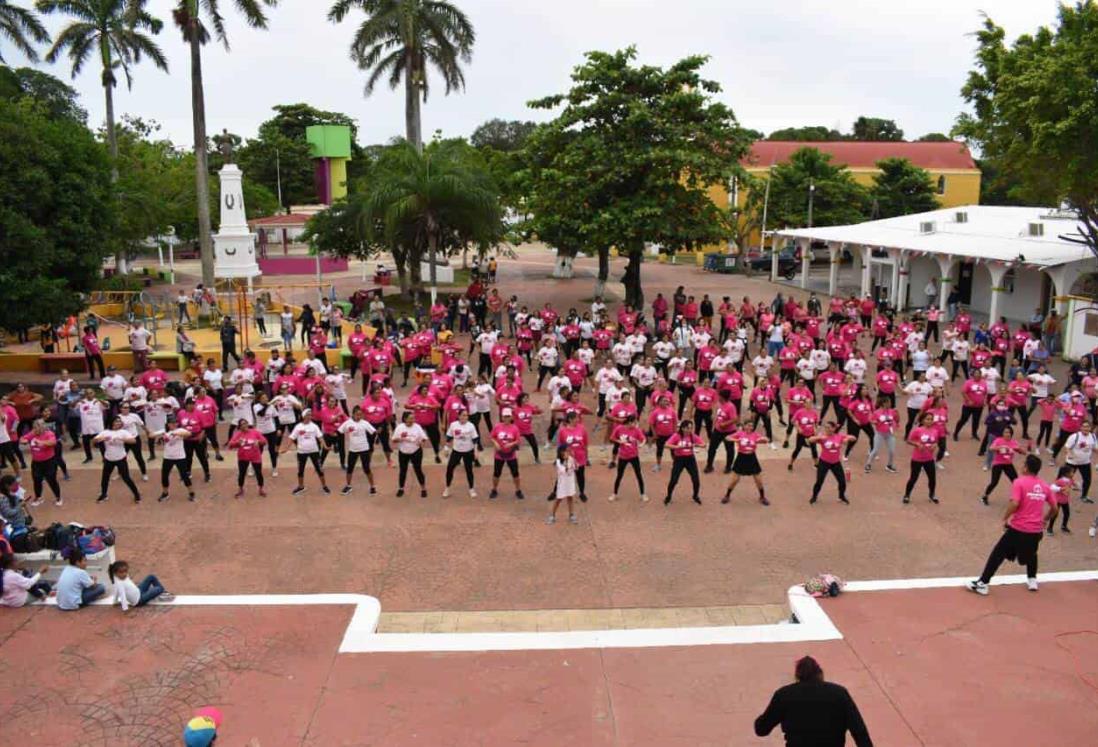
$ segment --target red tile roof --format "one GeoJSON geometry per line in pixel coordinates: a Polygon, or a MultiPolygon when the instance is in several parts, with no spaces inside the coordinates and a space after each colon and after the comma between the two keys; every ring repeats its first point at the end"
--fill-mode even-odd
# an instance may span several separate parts
{"type": "Polygon", "coordinates": [[[815,148],[832,156],[832,163],[853,168],[875,168],[877,161],[892,157],[906,158],[915,165],[928,170],[955,169],[978,170],[976,165],[966,145],[956,142],[877,142],[855,141],[800,142],[788,141],[755,141],[742,163],[748,167],[766,167],[787,161],[794,152],[805,147],[815,148]]]}
{"type": "Polygon", "coordinates": [[[248,221],[249,225],[253,227],[262,227],[266,228],[279,227],[291,227],[304,226],[310,216],[303,214],[280,214],[254,219],[248,221]]]}

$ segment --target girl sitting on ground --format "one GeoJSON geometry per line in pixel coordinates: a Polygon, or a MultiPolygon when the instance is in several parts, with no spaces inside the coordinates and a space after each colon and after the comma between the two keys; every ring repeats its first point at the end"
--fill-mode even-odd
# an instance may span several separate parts
{"type": "Polygon", "coordinates": [[[171,601],[175,597],[167,591],[154,574],[147,575],[139,584],[135,584],[129,575],[129,567],[127,562],[123,560],[112,563],[108,566],[108,575],[114,585],[114,600],[119,603],[123,612],[127,611],[132,607],[141,607],[158,598],[162,601],[171,601]]]}

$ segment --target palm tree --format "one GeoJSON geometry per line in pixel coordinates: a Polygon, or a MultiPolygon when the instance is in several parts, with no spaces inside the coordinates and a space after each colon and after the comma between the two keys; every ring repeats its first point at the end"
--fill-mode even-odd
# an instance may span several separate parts
{"type": "MultiPolygon", "coordinates": [[[[210,288],[214,285],[214,264],[209,203],[208,149],[201,58],[201,48],[211,37],[202,16],[207,17],[216,37],[228,51],[229,45],[218,0],[179,0],[173,12],[173,19],[190,48],[192,111],[196,172],[197,214],[203,283],[210,288]]],[[[233,3],[250,27],[265,29],[268,23],[262,6],[274,7],[278,0],[233,0],[233,3]]]]}
{"type": "Polygon", "coordinates": [[[37,9],[44,14],[61,12],[75,19],[60,32],[46,56],[47,62],[54,63],[66,52],[71,64],[71,76],[76,78],[91,54],[96,54],[102,67],[101,81],[105,91],[107,136],[112,163],[112,180],[116,181],[118,176],[117,167],[118,149],[113,98],[113,90],[117,84],[116,71],[120,69],[125,76],[127,88],[132,88],[131,66],[139,62],[146,55],[160,70],[167,71],[168,63],[161,50],[148,34],[158,34],[162,27],[162,22],[148,14],[144,8],[146,0],[38,0],[37,9]]]}
{"type": "MultiPolygon", "coordinates": [[[[38,62],[38,52],[32,47],[30,42],[48,43],[50,38],[46,30],[37,17],[32,11],[12,4],[6,0],[0,0],[0,37],[6,37],[30,62],[38,62]]],[[[0,54],[0,64],[6,64],[4,58],[0,54]]]]}
{"type": "Polygon", "coordinates": [[[351,45],[351,57],[362,70],[370,71],[364,91],[368,96],[382,77],[387,76],[390,88],[395,89],[403,79],[405,89],[406,125],[406,139],[419,150],[423,149],[420,110],[421,98],[425,102],[428,92],[427,65],[432,65],[442,77],[447,95],[456,88],[464,89],[465,82],[460,63],[469,61],[475,37],[474,29],[465,14],[454,5],[444,0],[335,0],[327,17],[333,22],[341,22],[353,8],[359,8],[368,15],[358,28],[351,45]]]}
{"type": "Polygon", "coordinates": [[[413,280],[413,288],[418,291],[419,262],[426,248],[429,260],[432,304],[437,296],[436,258],[439,251],[459,250],[469,243],[488,245],[498,242],[502,236],[502,214],[499,191],[482,165],[475,162],[470,146],[462,142],[444,141],[431,143],[421,152],[408,141],[390,147],[372,171],[366,194],[362,196],[359,213],[360,227],[366,239],[373,241],[380,238],[403,254],[413,280]]]}

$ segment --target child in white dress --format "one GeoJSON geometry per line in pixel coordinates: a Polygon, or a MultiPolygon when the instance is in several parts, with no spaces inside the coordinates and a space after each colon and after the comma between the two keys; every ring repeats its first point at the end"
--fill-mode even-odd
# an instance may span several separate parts
{"type": "Polygon", "coordinates": [[[569,514],[569,522],[576,525],[579,521],[574,513],[574,498],[577,493],[576,468],[576,462],[570,452],[570,448],[566,445],[560,445],[557,450],[557,457],[555,462],[556,478],[556,497],[550,514],[545,522],[553,525],[556,521],[556,513],[563,499],[567,501],[569,514]]]}

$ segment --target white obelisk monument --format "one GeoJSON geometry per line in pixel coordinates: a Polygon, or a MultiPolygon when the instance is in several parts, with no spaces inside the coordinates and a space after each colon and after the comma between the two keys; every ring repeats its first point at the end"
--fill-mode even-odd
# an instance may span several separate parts
{"type": "Polygon", "coordinates": [[[242,189],[242,172],[235,163],[226,163],[220,170],[220,224],[218,232],[214,237],[215,255],[215,276],[219,278],[247,278],[250,291],[252,278],[262,274],[256,260],[255,235],[251,233],[247,224],[242,189]]]}

